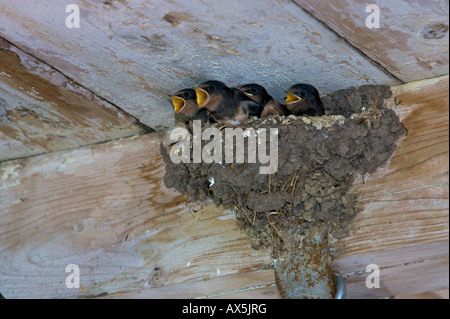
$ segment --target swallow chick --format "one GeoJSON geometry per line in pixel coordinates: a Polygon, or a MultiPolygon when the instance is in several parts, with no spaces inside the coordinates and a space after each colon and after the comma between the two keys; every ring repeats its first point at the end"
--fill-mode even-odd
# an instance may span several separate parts
{"type": "Polygon", "coordinates": [[[200,108],[194,118],[194,120],[201,120],[201,123],[204,124],[209,124],[216,123],[216,122],[211,114],[207,109],[201,108],[200,108]]]}
{"type": "Polygon", "coordinates": [[[264,107],[259,117],[263,118],[267,117],[271,115],[284,115],[287,113],[285,107],[276,101],[270,96],[265,88],[261,85],[252,83],[253,84],[247,84],[240,87],[239,89],[243,92],[254,101],[264,107]]]}
{"type": "Polygon", "coordinates": [[[293,115],[298,115],[320,116],[324,115],[324,108],[318,90],[313,86],[309,84],[300,83],[294,85],[290,87],[286,93],[287,95],[285,103],[287,108],[293,115]]]}
{"type": "Polygon", "coordinates": [[[195,90],[190,88],[186,88],[177,92],[173,95],[169,96],[172,101],[174,108],[175,114],[179,114],[183,115],[185,120],[201,120],[202,124],[211,123],[215,122],[212,117],[209,111],[205,109],[206,110],[199,109],[195,90]]]}
{"type": "Polygon", "coordinates": [[[197,114],[198,110],[198,106],[196,97],[196,93],[194,89],[187,88],[177,92],[173,95],[169,96],[172,101],[174,108],[175,114],[181,114],[185,116],[190,119],[194,119],[197,114]]]}
{"type": "Polygon", "coordinates": [[[217,81],[208,81],[199,85],[195,90],[197,98],[197,103],[199,108],[205,108],[210,112],[212,116],[219,124],[232,125],[238,125],[242,123],[250,117],[255,115],[260,116],[262,109],[261,105],[252,100],[240,90],[226,86],[223,82],[217,81]]]}

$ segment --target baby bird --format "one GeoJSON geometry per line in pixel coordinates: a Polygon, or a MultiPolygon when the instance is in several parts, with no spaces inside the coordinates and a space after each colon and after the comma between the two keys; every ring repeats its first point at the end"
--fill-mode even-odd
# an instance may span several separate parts
{"type": "Polygon", "coordinates": [[[286,107],[292,114],[296,115],[300,115],[321,116],[325,114],[323,104],[320,98],[318,90],[313,86],[309,84],[300,83],[294,85],[290,87],[286,93],[287,97],[285,103],[286,103],[286,107]]]}
{"type": "Polygon", "coordinates": [[[213,123],[214,121],[209,111],[205,109],[199,109],[195,90],[190,88],[189,88],[178,91],[170,97],[174,106],[175,113],[182,115],[189,120],[201,120],[202,124],[209,123],[213,123]]]}
{"type": "Polygon", "coordinates": [[[183,89],[177,92],[173,95],[169,96],[172,101],[174,108],[176,114],[180,113],[190,119],[194,119],[197,114],[198,110],[198,106],[196,98],[196,93],[194,89],[186,88],[188,89],[183,89]]]}
{"type": "Polygon", "coordinates": [[[260,117],[263,118],[267,117],[271,115],[284,115],[287,113],[285,107],[279,103],[274,100],[268,93],[266,89],[262,85],[251,83],[253,84],[247,84],[240,87],[239,89],[243,92],[254,101],[259,104],[263,107],[260,117]]]}
{"type": "Polygon", "coordinates": [[[197,98],[197,103],[200,108],[205,108],[210,112],[212,116],[219,124],[232,125],[237,125],[241,124],[251,116],[255,115],[260,116],[262,109],[261,105],[255,102],[241,91],[237,89],[226,86],[223,82],[217,81],[207,81],[194,88],[197,98]]]}

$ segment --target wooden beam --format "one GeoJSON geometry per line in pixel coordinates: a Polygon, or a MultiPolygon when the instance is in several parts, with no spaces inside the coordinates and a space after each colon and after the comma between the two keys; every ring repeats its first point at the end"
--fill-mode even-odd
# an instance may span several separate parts
{"type": "MultiPolygon", "coordinates": [[[[0,264],[1,292],[6,298],[23,297],[81,297],[104,296],[105,292],[109,294],[127,293],[198,281],[203,281],[223,276],[263,270],[271,263],[270,252],[253,250],[244,234],[237,227],[233,212],[221,209],[210,203],[203,208],[189,209],[184,196],[166,188],[163,183],[164,165],[159,153],[159,145],[162,135],[151,134],[128,139],[3,163],[0,169],[1,184],[0,203],[0,264]],[[68,264],[78,264],[81,275],[81,289],[67,289],[65,285],[65,269],[68,264]]],[[[208,293],[220,294],[229,291],[235,291],[243,286],[230,283],[208,293]]],[[[171,296],[186,297],[193,290],[183,291],[174,286],[179,293],[171,296]]]]}
{"type": "Polygon", "coordinates": [[[119,292],[102,297],[105,298],[131,298],[135,299],[154,298],[214,298],[218,299],[222,298],[239,299],[279,299],[280,297],[278,290],[275,283],[273,269],[263,269],[265,270],[250,271],[215,277],[206,280],[192,281],[151,289],[144,289],[128,292],[119,292]]]}
{"type": "Polygon", "coordinates": [[[371,2],[356,0],[339,1],[317,0],[293,0],[299,5],[382,66],[404,82],[409,82],[449,74],[449,48],[448,1],[437,0],[415,1],[406,0],[384,1],[376,1],[380,14],[380,28],[367,28],[366,19],[373,11],[366,12],[366,8],[371,2]]]}
{"type": "Polygon", "coordinates": [[[337,242],[335,246],[336,256],[334,263],[335,269],[349,278],[349,295],[357,297],[376,297],[408,293],[412,294],[444,288],[448,288],[449,260],[449,213],[449,77],[445,76],[440,78],[417,82],[393,88],[393,96],[387,105],[395,109],[408,131],[407,135],[400,143],[394,155],[387,165],[369,176],[362,177],[352,191],[359,193],[359,203],[364,211],[356,216],[349,236],[337,242]],[[365,285],[365,267],[370,264],[377,264],[381,270],[382,289],[367,289],[365,285]]]}
{"type": "Polygon", "coordinates": [[[205,3],[201,0],[150,1],[146,0],[124,1],[108,1],[84,0],[76,2],[80,9],[80,29],[68,29],[65,24],[67,3],[56,0],[29,1],[25,0],[0,0],[0,35],[24,50],[51,65],[69,77],[137,118],[143,123],[157,130],[174,125],[173,108],[166,96],[182,88],[191,87],[208,79],[218,79],[233,85],[256,82],[266,86],[277,99],[283,98],[285,90],[298,81],[312,83],[325,93],[363,84],[380,84],[397,85],[399,81],[376,66],[357,50],[347,44],[327,28],[290,1],[259,0],[257,4],[235,0],[223,2],[217,1],[205,3]]]}
{"type": "Polygon", "coordinates": [[[135,119],[116,107],[92,94],[46,64],[26,54],[14,46],[0,39],[0,161],[28,156],[102,142],[123,137],[139,134],[145,131],[145,127],[135,119]]]}
{"type": "MultiPolygon", "coordinates": [[[[0,291],[6,298],[23,297],[170,297],[174,298],[197,297],[277,297],[271,265],[271,252],[267,250],[254,250],[237,225],[233,213],[209,203],[202,207],[186,203],[184,196],[163,186],[164,165],[159,154],[159,144],[167,136],[162,132],[65,151],[0,163],[0,291]],[[68,289],[65,284],[67,264],[79,264],[81,275],[81,289],[68,289]]],[[[415,293],[448,287],[448,175],[448,76],[393,88],[395,95],[390,102],[401,117],[408,131],[388,165],[359,180],[353,191],[359,192],[359,203],[365,210],[355,217],[349,236],[333,244],[335,268],[347,278],[349,298],[387,296],[399,293],[415,293]],[[381,289],[367,289],[365,267],[373,262],[381,268],[381,289]]]]}

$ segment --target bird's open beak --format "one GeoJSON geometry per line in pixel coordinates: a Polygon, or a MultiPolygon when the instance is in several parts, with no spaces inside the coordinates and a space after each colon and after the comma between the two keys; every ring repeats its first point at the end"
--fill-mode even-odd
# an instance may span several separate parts
{"type": "Polygon", "coordinates": [[[288,104],[300,101],[301,100],[302,100],[299,96],[286,92],[287,97],[285,103],[286,104],[288,104]]]}
{"type": "Polygon", "coordinates": [[[176,96],[169,96],[172,101],[172,102],[174,106],[175,113],[178,113],[184,108],[185,104],[185,100],[183,98],[176,96]]]}
{"type": "Polygon", "coordinates": [[[199,108],[203,107],[208,101],[209,99],[209,94],[204,90],[200,88],[194,88],[194,89],[196,93],[197,103],[199,108]]]}

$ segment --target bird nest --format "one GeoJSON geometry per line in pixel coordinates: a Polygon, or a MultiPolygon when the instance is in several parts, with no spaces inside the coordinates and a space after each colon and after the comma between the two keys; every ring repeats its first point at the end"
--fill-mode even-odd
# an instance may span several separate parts
{"type": "MultiPolygon", "coordinates": [[[[161,146],[161,151],[166,164],[166,171],[164,179],[166,186],[188,195],[191,200],[203,200],[207,197],[212,198],[217,204],[232,208],[236,211],[237,220],[249,237],[253,248],[257,249],[275,244],[279,245],[293,234],[301,234],[304,229],[313,223],[322,223],[326,225],[332,237],[338,238],[346,235],[349,222],[359,209],[355,202],[358,195],[351,191],[356,176],[371,173],[386,162],[395,150],[397,141],[406,131],[394,111],[385,107],[385,100],[392,95],[387,86],[363,86],[336,92],[322,98],[327,115],[319,117],[295,116],[275,116],[263,119],[252,119],[239,126],[245,132],[249,129],[277,129],[278,149],[278,170],[271,174],[261,174],[260,169],[264,165],[258,162],[249,164],[246,154],[243,163],[183,163],[175,164],[168,155],[169,150],[161,146]]],[[[211,124],[223,131],[227,129],[216,124],[211,124]]],[[[271,140],[266,139],[267,151],[271,140]]]]}

